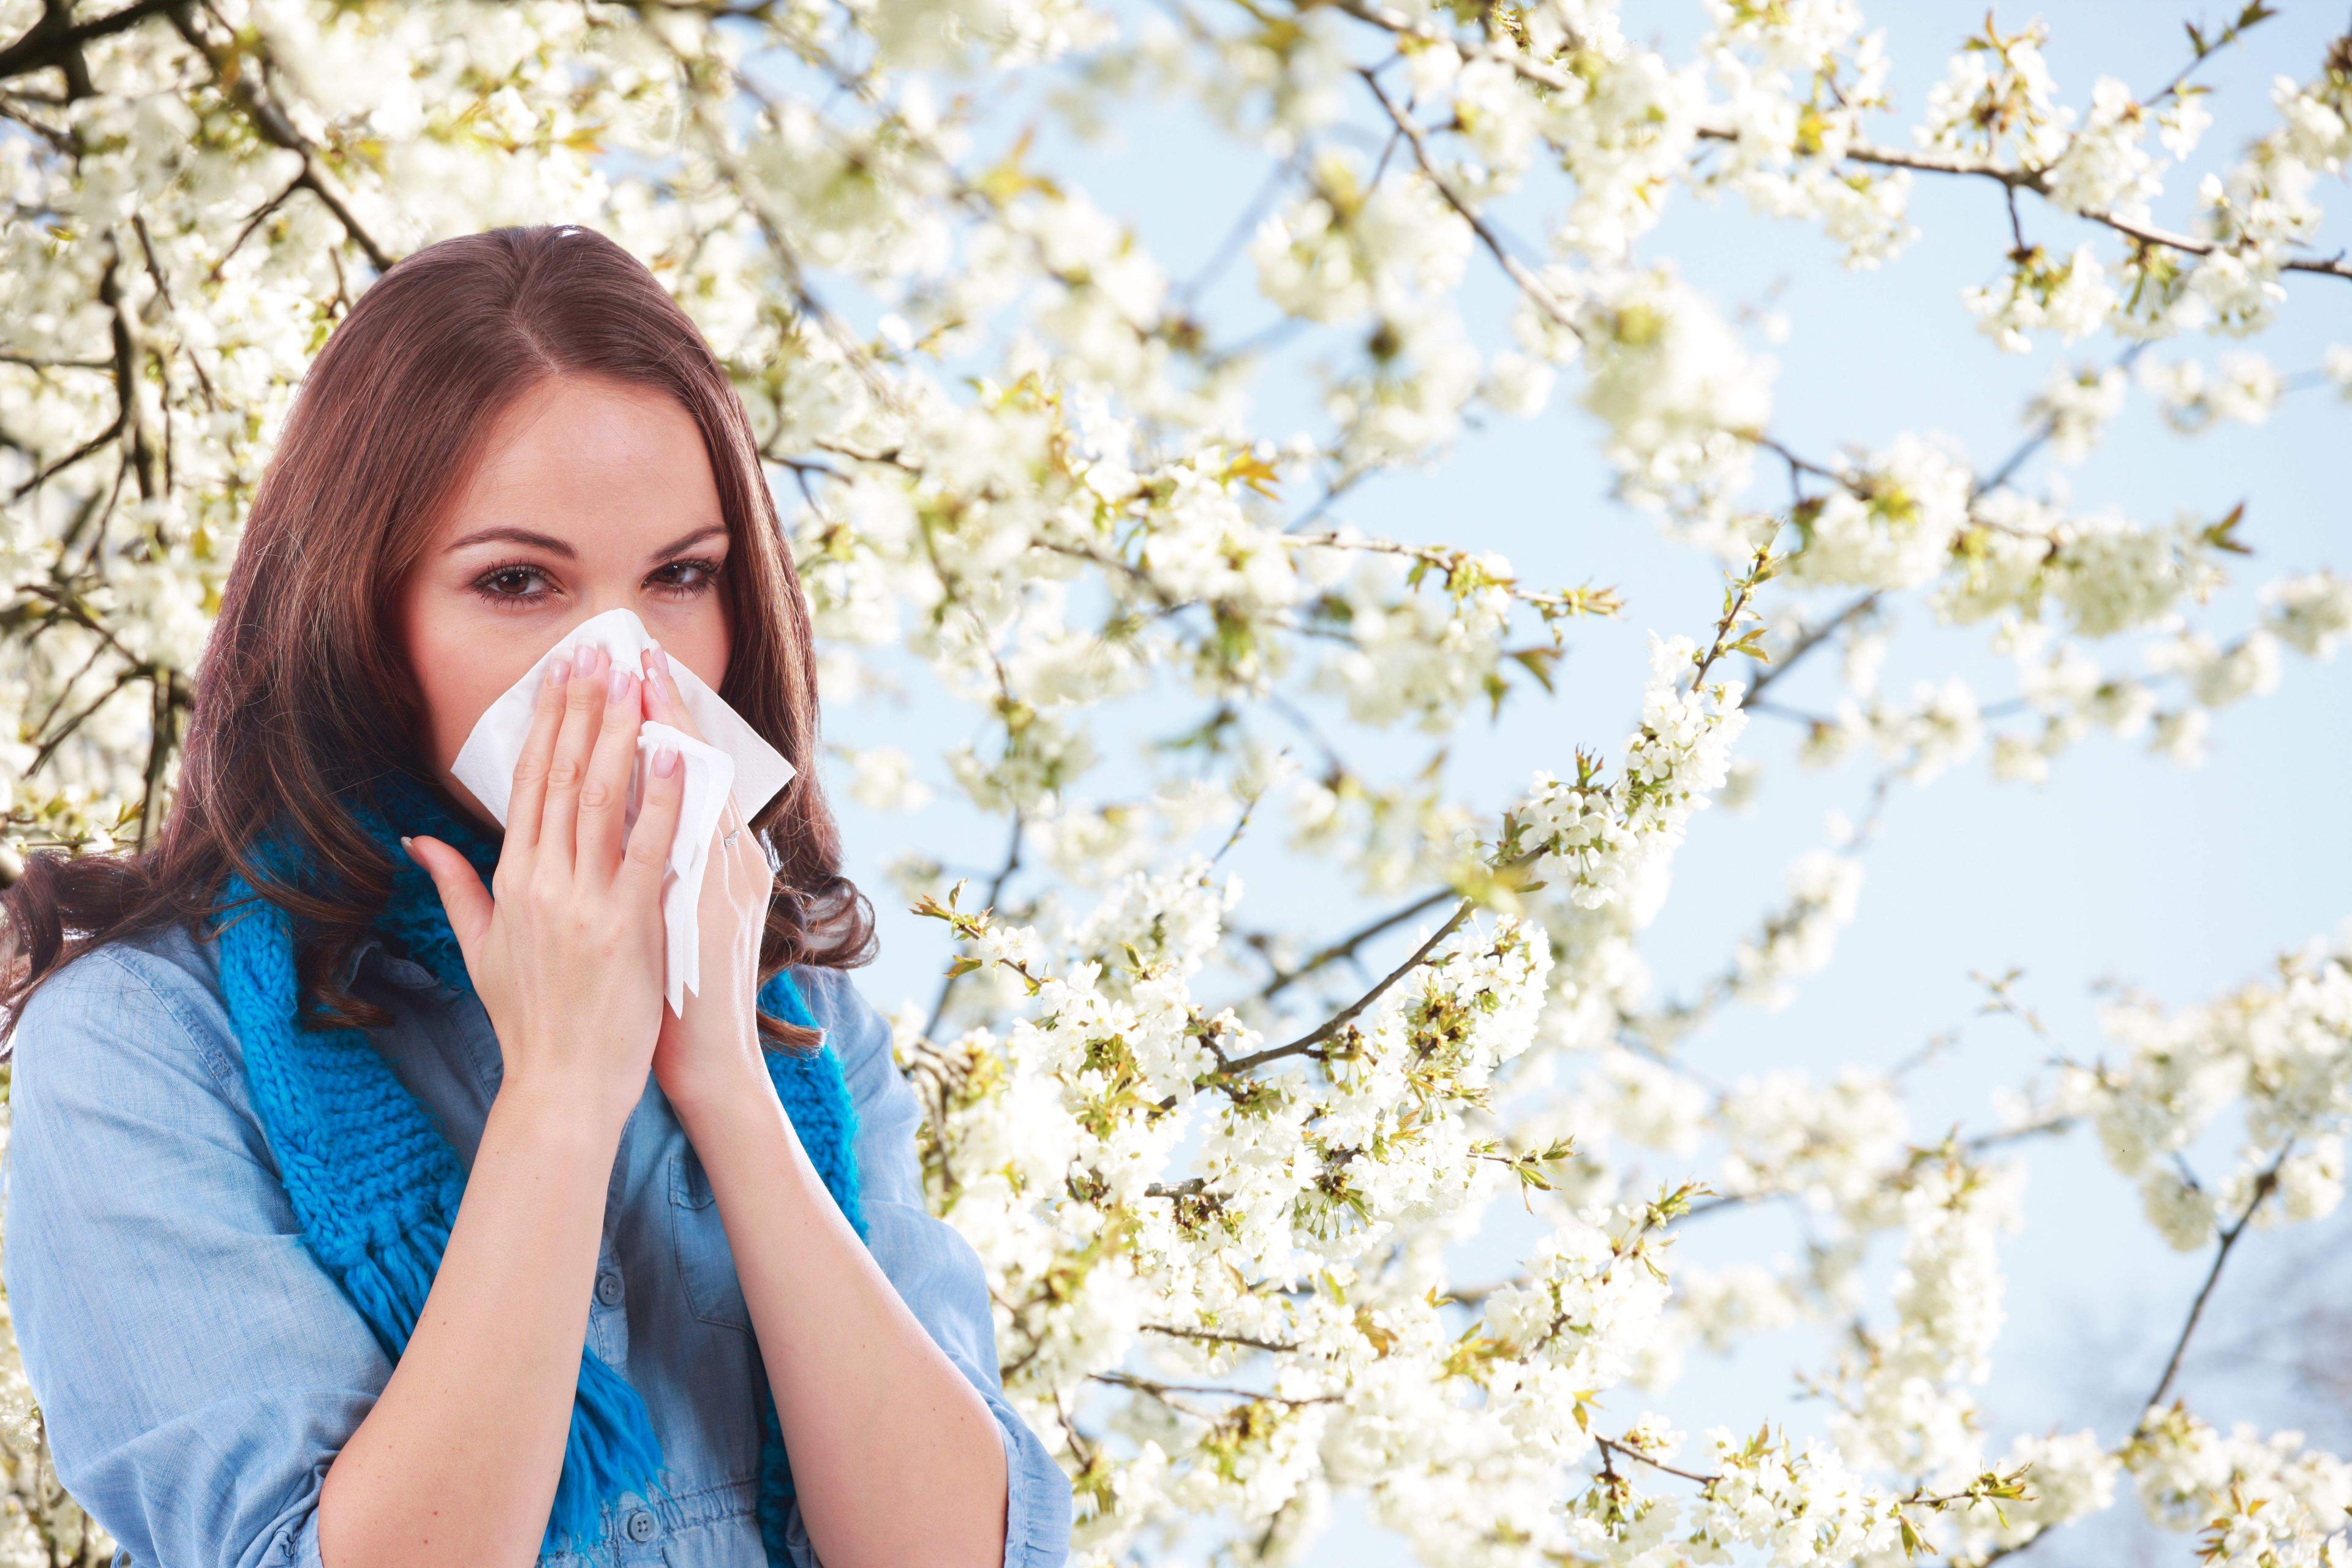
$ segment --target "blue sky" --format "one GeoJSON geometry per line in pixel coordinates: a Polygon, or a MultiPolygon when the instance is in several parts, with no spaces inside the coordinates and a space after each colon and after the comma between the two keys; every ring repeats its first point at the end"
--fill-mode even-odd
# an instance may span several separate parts
{"type": "MultiPolygon", "coordinates": [[[[1962,1044],[1918,1079],[1913,1132],[1990,1123],[1986,1089],[2030,1070],[2038,1047],[2013,1020],[1973,1017],[1983,994],[1969,973],[2024,970],[2020,993],[2070,1051],[2095,1054],[2095,984],[2118,980],[2178,1005],[2258,979],[2273,955],[2343,918],[2352,837],[2343,784],[2352,764],[2352,663],[2288,659],[2280,689],[2214,715],[2210,762],[2188,771],[2099,737],[2059,759],[2046,786],[1993,782],[1983,753],[1923,788],[1898,787],[1866,857],[1862,909],[1831,963],[1784,1012],[1733,1008],[1686,1048],[1713,1073],[1895,1062],[1941,1030],[1963,1028],[1962,1044]]],[[[2062,350],[2001,354],[1958,305],[1960,288],[1996,277],[2008,237],[1996,190],[1923,179],[1911,205],[1922,239],[1878,271],[1843,272],[1829,245],[1805,228],[1682,200],[1642,251],[1673,258],[1727,310],[1769,302],[1794,329],[1776,358],[1775,432],[1814,455],[1911,430],[1948,432],[1988,468],[2021,436],[2021,407],[2062,350]]],[[[1577,628],[1553,697],[1512,702],[1496,726],[1473,720],[1454,738],[1446,773],[1458,797],[1492,811],[1581,744],[1614,752],[1637,712],[1646,630],[1700,632],[1718,610],[1718,571],[1611,500],[1595,426],[1564,395],[1541,417],[1468,435],[1444,464],[1370,485],[1338,514],[1376,533],[1496,549],[1535,582],[1616,584],[1629,606],[1622,621],[1577,628]]],[[[2154,1378],[2208,1259],[2166,1250],[2138,1217],[2137,1200],[2082,1137],[2032,1152],[2025,1231],[2009,1244],[2009,1320],[1984,1397],[1997,1450],[2012,1431],[2090,1423],[2115,1437],[2154,1378]]],[[[2225,637],[2253,618],[2252,584],[2286,570],[2347,569],[2342,453],[2352,408],[2319,389],[2294,394],[2268,425],[2175,436],[2137,393],[2090,462],[2030,470],[2030,488],[2060,479],[2086,509],[2112,504],[2147,520],[2247,503],[2248,558],[2205,622],[2225,637]]],[[[1757,717],[1740,748],[1769,766],[1752,813],[1704,812],[1677,863],[1675,894],[1643,943],[1664,994],[1696,987],[1779,896],[1786,864],[1823,839],[1826,810],[1863,815],[1875,760],[1811,774],[1790,763],[1794,726],[1757,717]]],[[[1108,139],[1086,146],[1049,133],[1034,160],[1133,226],[1174,276],[1187,277],[1211,256],[1267,164],[1175,104],[1118,105],[1108,139]]],[[[2221,1354],[2234,1335],[2286,1310],[2281,1282],[2330,1268],[2352,1227],[2331,1222],[2301,1237],[2259,1232],[2242,1251],[2181,1386],[2206,1413],[2304,1424],[2317,1441],[2344,1441],[2341,1411],[2295,1407],[2288,1379],[2221,1354]]],[[[2101,71],[2151,89],[2186,58],[2179,24],[2232,11],[2143,0],[2058,0],[1999,13],[2005,29],[2041,14],[2053,26],[2047,55],[2067,101],[2082,104],[2101,71]]],[[[886,950],[858,984],[880,1006],[932,995],[945,955],[938,925],[899,910],[878,868],[900,849],[971,844],[962,813],[877,819],[837,792],[854,877],[877,897],[886,950]]],[[[2217,121],[2192,166],[2215,167],[2265,120],[2273,75],[2310,76],[2346,9],[2288,0],[2281,15],[2206,70],[2217,121]]],[[[1790,1398],[1789,1367],[1819,1362],[1818,1341],[1790,1334],[1721,1365],[1695,1360],[1680,1389],[1650,1402],[1689,1431],[1773,1416],[1804,1431],[1815,1416],[1790,1398]]],[[[1398,900],[1360,900],[1336,879],[1300,875],[1269,838],[1227,858],[1246,879],[1245,915],[1317,935],[1346,929],[1398,900]]],[[[1866,6],[1888,35],[1898,110],[1914,116],[1951,49],[1985,15],[1975,0],[1866,6]]],[[[1958,670],[1994,701],[2014,689],[1980,628],[1944,629],[1907,608],[1883,676],[1888,690],[1958,670]]],[[[2352,284],[2300,278],[2277,327],[2253,343],[2291,374],[2352,336],[2352,284]]],[[[908,707],[829,708],[828,735],[851,746],[890,741],[927,756],[968,730],[966,716],[924,695],[908,707]]],[[[1411,1559],[1346,1502],[1309,1563],[1370,1568],[1411,1559]]],[[[1295,356],[1264,387],[1263,431],[1317,426],[1313,384],[1295,356]]],[[[1352,757],[1391,778],[1419,770],[1432,742],[1402,733],[1354,736],[1352,757]]],[[[1207,295],[1230,336],[1271,318],[1242,262],[1207,295]]],[[[1513,1200],[1461,1262],[1465,1279],[1491,1279],[1526,1234],[1513,1200]]],[[[1684,46],[1699,26],[1696,0],[1633,5],[1629,32],[1684,46]]],[[[1691,1237],[1694,1258],[1767,1257],[1787,1235],[1727,1226],[1691,1237]]],[[[2105,1523],[2043,1549],[2048,1561],[2118,1561],[2122,1538],[2105,1523]]],[[[1501,318],[1509,296],[1480,256],[1467,296],[1481,331],[1501,318]]],[[[2066,250],[2089,231],[2028,203],[2029,238],[2066,250]]],[[[1828,663],[1793,676],[1779,696],[1800,708],[1830,691],[1828,663]]],[[[2202,339],[2158,346],[2156,357],[2212,357],[2240,342],[2202,339]]],[[[2098,649],[2109,666],[2138,669],[2137,638],[2098,649]]],[[[2158,219],[2185,226],[2189,181],[2160,203],[2158,219]]],[[[1628,1390],[1608,1408],[1628,1422],[1646,1399],[1628,1390]]],[[[1137,777],[1130,763],[1106,769],[1105,794],[1137,777]]],[[[2112,353],[2113,343],[2083,342],[2068,357],[2112,353]]],[[[2326,181],[2319,199],[2340,208],[2345,186],[2326,181]]],[[[973,863],[1000,852],[992,828],[973,863]]]]}

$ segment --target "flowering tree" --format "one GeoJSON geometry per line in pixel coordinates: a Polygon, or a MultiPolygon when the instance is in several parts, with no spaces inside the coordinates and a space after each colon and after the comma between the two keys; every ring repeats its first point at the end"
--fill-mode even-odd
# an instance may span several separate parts
{"type": "MultiPolygon", "coordinates": [[[[933,1005],[898,1016],[898,1053],[931,1110],[923,1149],[934,1200],[989,1264],[1006,1384],[1075,1478],[1082,1562],[1154,1562],[1207,1521],[1229,1562],[1295,1561],[1348,1491],[1434,1563],[1991,1562],[2116,1508],[2120,1489],[2213,1563],[2342,1563],[2352,1468],[2287,1433],[2216,1429],[2175,1396],[2200,1292],[2135,1425],[1994,1441],[1979,1416],[2025,1139],[2092,1134],[2170,1246],[2210,1256],[2208,1294],[2248,1228],[2312,1220],[2337,1203],[2352,1088],[2352,927],[2203,1007],[2110,1006],[2106,1044],[1976,1131],[1914,1141],[1900,1072],[1774,1073],[1727,1090],[1679,1061],[1676,1043],[1731,1005],[1774,1002],[1824,963],[1858,896],[1860,837],[1798,861],[1785,898],[1697,998],[1659,999],[1639,952],[1693,815],[1756,779],[1737,746],[1752,716],[1801,722],[1808,766],[1874,752],[1878,798],[1983,753],[1999,778],[2038,780],[2095,729],[2195,762],[2211,710],[2272,689],[2286,655],[2326,660],[2352,626],[2352,583],[2317,565],[2265,579],[2252,625],[2205,612],[2244,545],[2241,513],[2148,522],[2028,482],[2091,448],[2137,379],[2180,428],[2260,416],[2295,385],[2352,387],[2352,348],[2281,370],[2246,348],[2291,289],[2352,289],[2352,264],[2319,247],[2317,192],[2352,153],[2352,38],[2274,87],[2267,132],[2200,163],[2210,59],[2271,16],[2260,1],[2187,37],[2178,76],[2145,92],[2110,77],[2064,101],[2031,26],[1967,37],[1916,119],[1895,113],[1884,42],[1848,0],[1691,0],[1704,33],[1683,55],[1631,42],[1611,0],[1167,0],[1149,16],[1086,0],[566,0],[503,6],[354,0],[0,2],[0,878],[32,847],[137,844],[169,801],[192,675],[254,484],[309,355],[377,271],[431,239],[508,222],[592,223],[653,265],[730,365],[773,468],[836,700],[866,689],[881,650],[916,654],[979,732],[944,758],[967,803],[1005,819],[1010,849],[984,888],[909,853],[894,874],[957,952],[933,1005]],[[1323,743],[1310,773],[1276,740],[1318,701],[1373,730],[1443,735],[1547,690],[1567,632],[1622,636],[1619,593],[1527,582],[1497,555],[1370,535],[1339,518],[1350,499],[1490,414],[1597,430],[1621,501],[1721,570],[1716,618],[1657,632],[1631,733],[1569,748],[1492,819],[1323,743]],[[1975,457],[1935,438],[1809,452],[1777,434],[1769,367],[1716,303],[1644,242],[1675,199],[1742,202],[1758,220],[1818,226],[1858,268],[1900,254],[1919,181],[1981,184],[2007,204],[1962,308],[2004,349],[2087,342],[2102,356],[2050,380],[2014,452],[1975,457]],[[1245,336],[985,111],[1013,92],[1077,126],[1144,88],[1185,98],[1265,162],[1221,260],[1250,263],[1280,328],[1245,336]],[[1698,1350],[1801,1321],[1849,1327],[1801,1383],[1832,1403],[1823,1432],[1671,1432],[1639,1405],[1698,1350]],[[1223,846],[1269,830],[1356,889],[1372,917],[1325,931],[1242,928],[1223,846]],[[1987,703],[1963,677],[1882,692],[1874,672],[1905,620],[1983,629],[2016,690],[1987,703]],[[1810,1214],[1813,1244],[1779,1268],[1678,1267],[1677,1232],[1792,1204],[1810,1214]],[[1161,719],[1175,679],[1195,699],[1158,788],[1134,800],[1088,793],[1105,721],[1161,719]],[[1328,348],[1314,429],[1256,427],[1273,339],[1328,348]],[[1543,1224],[1505,1279],[1465,1286],[1444,1258],[1502,1195],[1543,1224]],[[1792,716],[1776,684],[1836,649],[1837,700],[1792,716]],[[1464,289],[1499,276],[1517,302],[1500,342],[1465,325],[1464,289]],[[1900,1258],[1885,1291],[1863,1269],[1874,1244],[1900,1258]],[[1661,1190],[1636,1174],[1643,1155],[1686,1173],[1661,1190]],[[2142,363],[2164,339],[2220,351],[2142,363]]],[[[58,1490],[22,1373],[9,1372],[7,1562],[100,1563],[111,1546],[58,1490]]],[[[908,757],[852,754],[860,799],[914,804],[908,757]]]]}

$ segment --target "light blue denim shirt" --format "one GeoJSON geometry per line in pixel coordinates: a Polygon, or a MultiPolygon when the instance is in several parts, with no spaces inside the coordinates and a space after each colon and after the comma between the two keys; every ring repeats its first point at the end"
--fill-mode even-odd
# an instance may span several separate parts
{"type": "MultiPolygon", "coordinates": [[[[33,994],[13,1030],[12,1115],[0,1258],[26,1370],[44,1414],[59,1479],[121,1545],[114,1568],[320,1568],[315,1514],[325,1473],[393,1370],[363,1319],[306,1247],[252,1103],[216,974],[216,946],[177,928],[110,942],[75,960],[33,994]]],[[[652,1076],[624,1131],[609,1186],[587,1342],[642,1394],[670,1468],[672,1499],[607,1505],[604,1534],[593,1552],[548,1553],[542,1564],[765,1568],[756,1510],[758,1347],[717,1204],[691,1145],[652,1076]]],[[[839,971],[799,966],[792,974],[842,1063],[860,1122],[856,1152],[871,1251],[908,1306],[997,1415],[1009,1469],[1005,1568],[1047,1568],[1067,1558],[1073,1492],[1062,1468],[1003,1398],[985,1276],[974,1249],[926,1205],[914,1139],[919,1104],[890,1057],[888,1025],[839,971]]],[[[470,1168],[501,1073],[501,1054],[482,1005],[371,939],[352,958],[345,983],[396,1016],[370,1038],[470,1168]]],[[[818,1565],[795,1502],[787,1525],[795,1564],[818,1565]]]]}

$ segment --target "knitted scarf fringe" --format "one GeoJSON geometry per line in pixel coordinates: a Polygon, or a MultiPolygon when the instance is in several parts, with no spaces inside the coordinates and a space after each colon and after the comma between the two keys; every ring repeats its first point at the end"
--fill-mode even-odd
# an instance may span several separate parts
{"type": "MultiPolygon", "coordinates": [[[[219,932],[222,975],[261,1117],[309,1245],[365,1320],[391,1360],[404,1353],[438,1268],[466,1182],[453,1151],[359,1030],[303,1031],[295,1027],[292,932],[286,911],[260,898],[242,875],[232,875],[225,893],[232,916],[219,932]],[[353,1105],[383,1112],[368,1129],[375,1143],[354,1153],[335,1113],[353,1105]],[[415,1178],[392,1200],[362,1207],[359,1194],[383,1194],[386,1178],[415,1178]],[[349,1163],[376,1154],[374,1169],[349,1163]]],[[[603,1538],[604,1505],[625,1493],[669,1498],[667,1464],[642,1397],[625,1377],[584,1344],[563,1462],[541,1552],[581,1550],[603,1538]]],[[[500,846],[450,813],[414,780],[397,773],[352,804],[352,815],[394,861],[395,889],[376,925],[443,981],[467,995],[474,991],[432,880],[398,847],[400,832],[426,834],[459,847],[487,883],[500,846]]],[[[831,1043],[812,1058],[766,1052],[771,1080],[813,1163],[861,1239],[868,1238],[855,1156],[858,1118],[831,1043]]],[[[763,1376],[756,1394],[761,1431],[758,1516],[764,1553],[772,1568],[789,1568],[784,1524],[795,1493],[772,1393],[763,1376]]],[[[761,1008],[812,1028],[815,1020],[785,970],[761,986],[761,1008]]],[[[276,840],[256,851],[273,879],[294,880],[305,865],[276,840]]]]}

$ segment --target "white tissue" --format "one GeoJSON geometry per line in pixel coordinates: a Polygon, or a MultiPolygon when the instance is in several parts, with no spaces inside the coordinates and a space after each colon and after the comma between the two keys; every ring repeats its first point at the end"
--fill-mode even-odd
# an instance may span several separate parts
{"type": "MultiPolygon", "coordinates": [[[[698,901],[713,837],[730,792],[738,801],[740,819],[747,824],[794,774],[794,767],[680,660],[669,666],[690,715],[708,739],[699,741],[673,726],[648,719],[640,725],[625,813],[625,832],[639,816],[646,769],[656,747],[667,743],[679,750],[685,783],[681,816],[664,878],[662,895],[666,928],[665,991],[672,1013],[682,1015],[684,994],[699,988],[698,901]]],[[[504,826],[508,820],[514,769],[529,731],[545,667],[558,653],[600,646],[615,664],[643,673],[641,657],[655,642],[635,612],[623,606],[596,616],[575,626],[484,712],[452,763],[452,774],[504,826]]]]}

